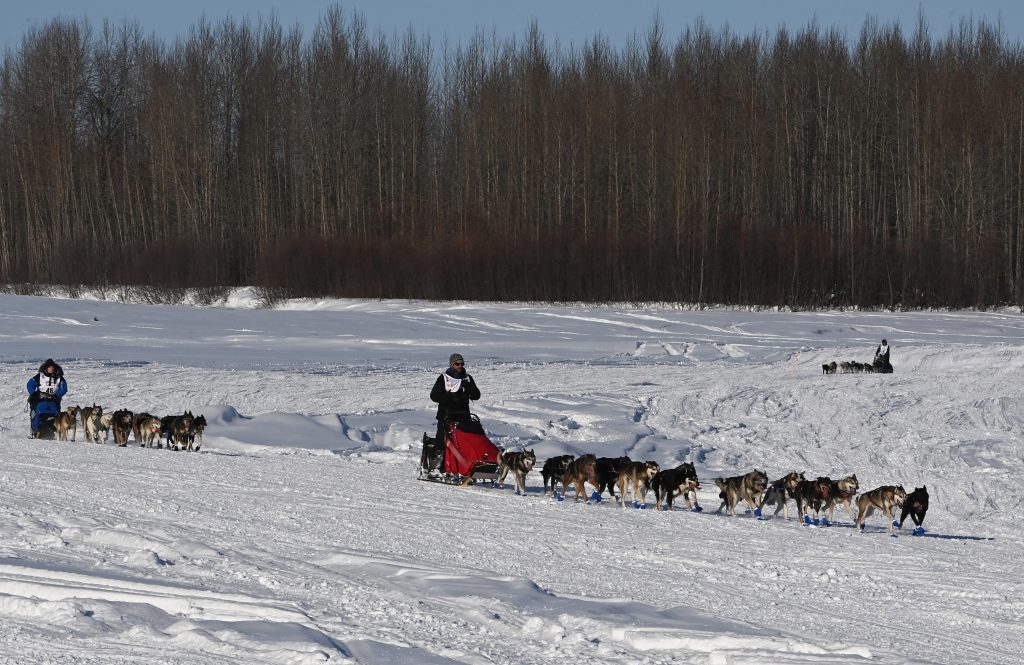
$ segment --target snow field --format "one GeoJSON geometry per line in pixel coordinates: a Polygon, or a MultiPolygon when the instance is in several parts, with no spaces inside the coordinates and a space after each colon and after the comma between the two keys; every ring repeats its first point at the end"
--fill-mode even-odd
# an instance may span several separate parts
{"type": "Polygon", "coordinates": [[[168,308],[0,296],[5,355],[0,356],[0,662],[21,663],[553,663],[794,663],[1019,662],[1022,584],[1019,577],[1022,403],[1019,377],[1024,358],[1021,317],[1002,314],[810,314],[475,305],[459,310],[437,304],[390,302],[293,303],[288,311],[168,308]],[[887,537],[884,518],[873,516],[862,534],[840,509],[834,528],[806,528],[792,520],[718,516],[714,477],[740,474],[757,467],[774,479],[793,469],[812,476],[858,474],[862,491],[884,484],[927,485],[932,498],[924,537],[887,537]],[[506,488],[453,488],[415,480],[421,434],[434,428],[426,392],[451,350],[463,352],[484,394],[476,410],[496,444],[535,449],[539,461],[524,498],[506,488]],[[63,363],[71,387],[64,405],[95,403],[164,415],[189,409],[210,419],[203,452],[194,454],[86,443],[28,441],[23,385],[40,360],[50,355],[63,363]],[[586,453],[657,460],[664,468],[690,459],[697,465],[705,514],[624,509],[607,500],[591,506],[540,496],[539,464],[551,455],[586,453]],[[881,335],[892,341],[895,375],[820,375],[827,360],[867,359],[881,335]]]}

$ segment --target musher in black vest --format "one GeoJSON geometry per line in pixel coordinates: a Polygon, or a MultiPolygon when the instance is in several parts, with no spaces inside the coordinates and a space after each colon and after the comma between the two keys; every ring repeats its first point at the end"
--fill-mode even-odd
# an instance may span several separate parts
{"type": "Polygon", "coordinates": [[[449,358],[449,367],[437,377],[430,394],[430,399],[438,405],[436,417],[437,421],[437,432],[432,446],[429,442],[425,442],[421,463],[425,470],[430,471],[438,469],[444,449],[444,443],[447,433],[448,421],[453,420],[468,419],[470,413],[469,402],[481,399],[481,393],[472,376],[466,372],[464,357],[458,353],[453,353],[449,358]]]}

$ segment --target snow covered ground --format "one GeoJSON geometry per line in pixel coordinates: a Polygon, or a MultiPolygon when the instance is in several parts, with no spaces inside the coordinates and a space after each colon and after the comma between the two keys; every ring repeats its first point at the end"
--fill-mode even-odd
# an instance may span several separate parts
{"type": "Polygon", "coordinates": [[[1024,657],[1024,584],[1020,572],[1024,483],[1024,317],[1017,313],[803,313],[369,301],[293,302],[278,310],[256,310],[242,293],[223,308],[158,307],[89,300],[0,296],[0,663],[319,663],[609,663],[1020,663],[1024,657]],[[452,351],[461,351],[484,394],[476,409],[493,441],[507,448],[531,447],[540,460],[566,452],[653,459],[665,467],[692,459],[702,480],[703,514],[626,509],[611,504],[558,503],[540,493],[540,473],[530,474],[525,498],[506,488],[455,488],[416,481],[420,436],[434,427],[429,387],[452,351]],[[924,537],[887,537],[884,518],[872,517],[861,534],[842,510],[833,528],[807,528],[791,520],[716,516],[715,476],[741,474],[756,467],[774,478],[796,469],[809,476],[857,474],[863,491],[882,485],[927,486],[932,499],[924,537]],[[24,384],[47,356],[62,362],[71,387],[64,406],[96,404],[166,415],[189,409],[211,420],[199,454],[83,443],[29,441],[24,384]],[[833,360],[869,361],[880,338],[889,338],[896,374],[821,375],[821,363],[833,360]]]}

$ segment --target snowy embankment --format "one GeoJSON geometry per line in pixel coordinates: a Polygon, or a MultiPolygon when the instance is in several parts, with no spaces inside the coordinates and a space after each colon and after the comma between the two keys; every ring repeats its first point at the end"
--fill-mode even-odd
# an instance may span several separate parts
{"type": "Polygon", "coordinates": [[[0,386],[0,663],[554,663],[787,663],[1020,662],[1024,605],[1018,562],[1024,531],[1018,518],[1024,487],[1023,317],[1016,314],[783,313],[348,301],[290,304],[286,311],[174,307],[0,296],[0,386]],[[588,506],[541,496],[539,473],[529,475],[529,495],[516,498],[509,487],[460,489],[416,481],[420,436],[434,427],[428,389],[449,352],[463,352],[484,394],[476,409],[493,441],[508,448],[530,447],[539,457],[588,452],[697,465],[705,513],[624,510],[608,501],[588,506]],[[794,468],[810,476],[858,474],[862,490],[885,484],[927,485],[931,496],[927,537],[887,538],[881,516],[859,534],[841,510],[835,528],[812,529],[784,519],[715,516],[714,476],[741,474],[755,467],[775,478],[794,468]],[[96,404],[166,415],[189,409],[211,420],[201,454],[75,442],[28,441],[23,383],[46,356],[62,362],[71,387],[64,404],[96,404]],[[895,375],[820,375],[828,360],[867,360],[882,336],[892,342],[895,375]]]}

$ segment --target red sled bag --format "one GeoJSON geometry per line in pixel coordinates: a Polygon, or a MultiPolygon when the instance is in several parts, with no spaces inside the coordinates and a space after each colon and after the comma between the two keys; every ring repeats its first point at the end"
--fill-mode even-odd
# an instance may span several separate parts
{"type": "Polygon", "coordinates": [[[500,450],[489,440],[475,415],[471,415],[469,419],[449,423],[448,441],[445,450],[444,469],[446,473],[476,480],[493,480],[497,479],[500,450]]]}

